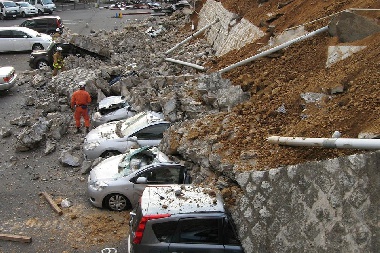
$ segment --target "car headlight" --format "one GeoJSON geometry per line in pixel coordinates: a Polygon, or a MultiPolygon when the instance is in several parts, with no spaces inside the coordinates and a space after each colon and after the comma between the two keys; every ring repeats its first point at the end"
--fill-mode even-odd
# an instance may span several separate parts
{"type": "Polygon", "coordinates": [[[89,184],[89,186],[93,189],[97,191],[100,191],[106,188],[109,185],[105,182],[101,181],[96,181],[89,184]]]}
{"type": "Polygon", "coordinates": [[[96,148],[98,145],[99,147],[99,142],[90,142],[92,143],[88,143],[84,144],[84,149],[88,150],[92,150],[96,148]]]}

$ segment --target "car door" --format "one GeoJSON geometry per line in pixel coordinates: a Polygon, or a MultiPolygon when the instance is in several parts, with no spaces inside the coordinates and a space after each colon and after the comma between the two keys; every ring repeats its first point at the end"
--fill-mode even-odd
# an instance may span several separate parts
{"type": "Polygon", "coordinates": [[[208,217],[206,218],[196,218],[180,219],[175,234],[174,234],[170,243],[168,252],[195,253],[199,252],[206,253],[224,253],[224,246],[222,242],[222,221],[221,217],[208,217]]]}
{"type": "Polygon", "coordinates": [[[12,38],[14,46],[14,51],[21,51],[32,50],[32,45],[31,40],[32,40],[31,36],[24,32],[23,31],[13,30],[12,33],[13,34],[12,38]]]}
{"type": "Polygon", "coordinates": [[[12,41],[12,31],[10,30],[1,30],[0,33],[0,52],[4,52],[13,51],[14,49],[12,41]]]}
{"type": "Polygon", "coordinates": [[[159,144],[163,137],[163,132],[164,132],[169,128],[170,124],[171,123],[165,122],[161,122],[163,123],[158,123],[152,124],[138,131],[133,135],[137,137],[137,141],[140,146],[156,146],[159,144]]]}

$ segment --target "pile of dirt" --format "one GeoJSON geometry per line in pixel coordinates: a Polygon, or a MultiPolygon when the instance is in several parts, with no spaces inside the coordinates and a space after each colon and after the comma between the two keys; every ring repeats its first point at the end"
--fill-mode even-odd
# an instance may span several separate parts
{"type": "MultiPolygon", "coordinates": [[[[223,76],[250,93],[252,97],[249,101],[234,108],[232,112],[211,116],[198,122],[198,129],[208,129],[197,136],[201,138],[207,138],[207,133],[217,133],[224,120],[228,119],[230,131],[234,132],[234,136],[219,136],[219,142],[223,143],[222,157],[228,161],[236,163],[243,152],[250,151],[254,152],[257,159],[257,169],[261,170],[313,160],[320,160],[362,152],[358,150],[346,150],[279,146],[268,143],[266,138],[273,135],[286,136],[319,137],[323,138],[330,137],[334,131],[340,131],[345,138],[357,138],[360,133],[368,132],[380,134],[380,104],[378,83],[380,79],[379,69],[380,33],[350,44],[338,42],[337,38],[332,37],[326,32],[291,46],[275,56],[262,58],[227,72],[223,76]],[[327,50],[330,45],[359,45],[367,48],[326,69],[327,50]],[[301,97],[301,93],[314,92],[326,95],[321,102],[307,104],[301,97]],[[331,90],[337,87],[343,87],[343,93],[331,94],[331,90]]],[[[258,1],[225,0],[221,2],[225,8],[263,28],[271,26],[270,33],[260,40],[215,59],[209,63],[210,73],[259,53],[259,49],[268,42],[271,35],[281,32],[288,28],[320,20],[304,26],[309,32],[326,25],[332,18],[323,18],[350,8],[367,8],[380,9],[380,4],[377,0],[349,1],[332,1],[295,0],[284,3],[278,0],[258,1]]],[[[363,15],[379,23],[380,11],[357,11],[358,15],[363,15]]]]}

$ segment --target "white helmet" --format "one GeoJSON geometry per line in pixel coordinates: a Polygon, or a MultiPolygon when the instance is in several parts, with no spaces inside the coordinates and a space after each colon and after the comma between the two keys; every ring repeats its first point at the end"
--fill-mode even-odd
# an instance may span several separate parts
{"type": "Polygon", "coordinates": [[[80,88],[84,88],[86,86],[86,82],[82,81],[80,83],[79,81],[78,87],[80,88]]]}

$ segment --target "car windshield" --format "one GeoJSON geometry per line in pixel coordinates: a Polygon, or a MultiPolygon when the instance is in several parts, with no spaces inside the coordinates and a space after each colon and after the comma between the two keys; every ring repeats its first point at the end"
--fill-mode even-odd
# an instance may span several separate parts
{"type": "Polygon", "coordinates": [[[139,170],[141,167],[150,164],[154,161],[155,156],[152,152],[148,150],[151,147],[145,147],[134,150],[130,150],[132,151],[124,157],[118,166],[118,172],[120,177],[128,175],[135,171],[139,170]]]}
{"type": "Polygon", "coordinates": [[[28,3],[24,2],[21,2],[17,3],[17,4],[22,7],[26,7],[30,6],[28,3]]]}
{"type": "Polygon", "coordinates": [[[146,118],[147,112],[144,112],[137,114],[134,116],[122,121],[119,121],[116,126],[116,132],[119,137],[126,137],[130,136],[135,132],[145,125],[147,124],[146,118]]]}
{"type": "Polygon", "coordinates": [[[43,4],[52,4],[54,3],[50,0],[43,0],[43,2],[42,0],[43,4]]]}
{"type": "Polygon", "coordinates": [[[17,5],[13,2],[3,2],[4,6],[7,7],[17,7],[17,5]]]}

